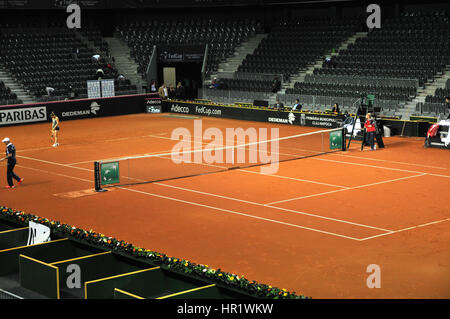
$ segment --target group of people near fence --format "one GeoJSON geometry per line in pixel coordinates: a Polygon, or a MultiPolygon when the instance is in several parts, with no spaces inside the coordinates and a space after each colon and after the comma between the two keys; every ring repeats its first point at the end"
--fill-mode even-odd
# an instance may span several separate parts
{"type": "Polygon", "coordinates": [[[186,94],[185,89],[181,82],[178,82],[176,88],[172,85],[168,87],[164,82],[157,90],[156,87],[156,81],[152,81],[151,83],[150,90],[151,92],[155,93],[157,92],[161,99],[165,100],[167,99],[171,100],[175,99],[179,100],[183,100],[186,98],[186,94]]]}
{"type": "MultiPolygon", "coordinates": [[[[299,99],[296,99],[295,102],[291,108],[292,111],[301,111],[303,107],[302,103],[301,105],[299,99]]],[[[275,104],[274,104],[272,108],[282,110],[284,109],[284,104],[279,100],[281,99],[277,99],[275,104]]],[[[332,108],[331,111],[332,113],[337,114],[341,114],[340,108],[338,103],[335,103],[332,108]]]]}

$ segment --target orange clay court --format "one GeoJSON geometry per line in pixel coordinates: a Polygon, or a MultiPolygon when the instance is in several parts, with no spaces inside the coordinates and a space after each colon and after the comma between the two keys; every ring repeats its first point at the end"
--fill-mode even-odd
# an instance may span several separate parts
{"type": "MultiPolygon", "coordinates": [[[[94,161],[143,154],[168,153],[178,141],[170,139],[174,128],[183,127],[193,131],[193,119],[164,114],[141,114],[125,116],[61,122],[60,147],[51,147],[50,123],[0,128],[2,138],[7,135],[17,147],[17,163],[15,172],[26,180],[20,187],[0,190],[2,205],[88,230],[93,230],[144,248],[237,274],[253,280],[316,298],[450,298],[450,151],[423,147],[423,138],[390,137],[384,139],[386,148],[375,151],[360,151],[360,141],[354,141],[350,150],[280,163],[279,171],[274,175],[263,175],[257,167],[137,185],[111,188],[105,193],[94,193],[94,161]],[[367,288],[366,281],[368,276],[367,267],[372,264],[379,265],[381,270],[381,288],[367,288]]],[[[289,136],[318,130],[310,128],[210,118],[202,118],[204,128],[279,128],[280,136],[289,136]]],[[[174,167],[162,159],[153,163],[161,173],[174,167]]]]}

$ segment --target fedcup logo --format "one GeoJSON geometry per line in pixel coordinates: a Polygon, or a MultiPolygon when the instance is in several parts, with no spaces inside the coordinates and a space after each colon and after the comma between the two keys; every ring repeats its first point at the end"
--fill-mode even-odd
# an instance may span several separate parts
{"type": "Polygon", "coordinates": [[[171,139],[179,141],[172,149],[171,158],[175,164],[190,163],[209,165],[216,164],[230,164],[234,165],[245,164],[261,164],[260,171],[263,174],[274,174],[278,172],[279,166],[279,128],[271,128],[269,137],[267,128],[248,128],[245,130],[242,128],[226,128],[225,135],[221,129],[213,127],[203,130],[203,125],[202,120],[195,120],[193,135],[188,128],[177,128],[172,131],[171,139]]]}

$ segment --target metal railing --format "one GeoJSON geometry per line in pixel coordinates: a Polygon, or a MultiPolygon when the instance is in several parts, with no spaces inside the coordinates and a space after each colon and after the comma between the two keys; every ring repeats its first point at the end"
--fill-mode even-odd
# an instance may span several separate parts
{"type": "Polygon", "coordinates": [[[217,73],[217,78],[220,79],[236,79],[254,81],[272,81],[276,78],[278,78],[279,79],[282,84],[283,82],[285,77],[281,74],[267,73],[250,73],[237,71],[235,72],[223,72],[223,71],[217,73]]]}
{"type": "Polygon", "coordinates": [[[424,114],[426,115],[430,115],[447,114],[449,111],[447,107],[446,103],[426,102],[422,103],[417,103],[415,113],[422,115],[424,114]]]}
{"type": "MultiPolygon", "coordinates": [[[[323,111],[331,109],[336,102],[342,111],[354,112],[355,97],[318,96],[308,95],[282,94],[278,93],[275,97],[287,107],[292,106],[295,104],[296,99],[298,99],[304,110],[318,110],[323,111]]],[[[218,103],[232,104],[236,102],[241,102],[252,103],[256,100],[265,100],[270,101],[274,93],[268,92],[256,92],[214,89],[202,88],[204,89],[199,89],[199,97],[218,103]]],[[[375,99],[373,107],[380,107],[383,113],[393,113],[401,108],[405,101],[395,100],[389,100],[375,99]]]]}
{"type": "MultiPolygon", "coordinates": [[[[277,98],[286,106],[295,104],[295,100],[298,99],[300,104],[302,104],[304,109],[315,109],[322,110],[331,109],[334,104],[337,103],[341,110],[351,110],[354,104],[355,98],[353,97],[320,96],[309,95],[293,94],[277,94],[277,98]]],[[[374,103],[374,107],[380,107],[384,111],[394,111],[400,108],[401,104],[405,102],[398,100],[387,100],[375,99],[374,103]]]]}
{"type": "Polygon", "coordinates": [[[24,299],[24,298],[11,293],[2,289],[0,289],[0,300],[11,300],[20,299],[24,299]]]}
{"type": "Polygon", "coordinates": [[[312,74],[310,75],[306,75],[304,82],[309,83],[337,84],[362,85],[378,85],[382,86],[405,87],[419,87],[419,79],[399,78],[394,78],[359,76],[353,76],[331,75],[324,75],[312,74]]]}
{"type": "Polygon", "coordinates": [[[274,93],[268,92],[257,92],[247,91],[227,90],[215,89],[203,88],[198,90],[198,94],[200,98],[204,99],[208,99],[215,102],[221,103],[232,104],[236,102],[243,102],[252,103],[256,100],[269,100],[271,95],[274,93]]]}

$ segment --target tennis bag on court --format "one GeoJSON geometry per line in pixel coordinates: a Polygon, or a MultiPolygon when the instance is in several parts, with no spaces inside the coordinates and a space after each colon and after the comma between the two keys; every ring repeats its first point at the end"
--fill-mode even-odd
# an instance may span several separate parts
{"type": "Polygon", "coordinates": [[[431,144],[431,139],[435,137],[436,137],[437,133],[439,129],[439,124],[436,123],[436,124],[431,125],[429,129],[428,130],[424,145],[425,147],[429,147],[431,144]]]}
{"type": "Polygon", "coordinates": [[[375,135],[377,146],[378,144],[378,148],[382,148],[386,147],[384,145],[383,138],[381,133],[377,131],[375,135]]]}

